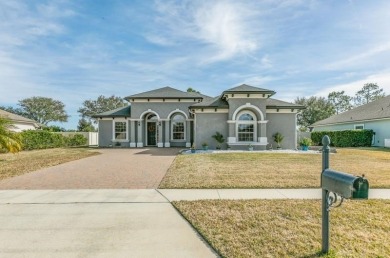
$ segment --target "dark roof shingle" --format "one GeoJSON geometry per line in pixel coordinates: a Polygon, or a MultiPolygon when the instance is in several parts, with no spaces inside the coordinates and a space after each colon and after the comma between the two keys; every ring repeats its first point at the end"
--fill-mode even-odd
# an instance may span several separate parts
{"type": "Polygon", "coordinates": [[[266,93],[275,94],[275,91],[267,89],[261,88],[256,87],[245,84],[241,84],[243,85],[240,85],[224,91],[223,94],[228,93],[237,93],[241,92],[246,93],[266,93]]]}
{"type": "Polygon", "coordinates": [[[186,92],[175,89],[167,86],[168,87],[165,87],[149,91],[137,94],[132,95],[125,97],[126,100],[133,99],[143,99],[148,98],[152,99],[155,98],[185,98],[189,99],[193,98],[196,99],[203,98],[206,96],[199,93],[193,92],[186,92]]]}
{"type": "Polygon", "coordinates": [[[369,120],[390,118],[390,94],[389,96],[381,98],[377,100],[355,108],[350,110],[317,122],[312,125],[314,127],[323,125],[336,124],[350,122],[355,122],[369,120]]]}
{"type": "Polygon", "coordinates": [[[92,117],[96,118],[99,117],[130,117],[131,115],[131,105],[123,107],[122,107],[112,110],[108,111],[98,114],[93,115],[92,117]]]}

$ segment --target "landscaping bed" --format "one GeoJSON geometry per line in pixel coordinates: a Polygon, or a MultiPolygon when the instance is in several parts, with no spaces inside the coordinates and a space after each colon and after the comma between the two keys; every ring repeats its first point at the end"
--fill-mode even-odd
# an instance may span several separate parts
{"type": "MultiPolygon", "coordinates": [[[[224,257],[315,257],[320,256],[321,244],[321,200],[247,200],[243,201],[221,200],[204,200],[202,201],[187,201],[173,202],[174,205],[183,215],[216,250],[224,257]]],[[[328,257],[385,257],[390,254],[390,201],[375,200],[361,201],[354,201],[346,200],[342,206],[331,210],[330,245],[332,252],[328,257]]]]}

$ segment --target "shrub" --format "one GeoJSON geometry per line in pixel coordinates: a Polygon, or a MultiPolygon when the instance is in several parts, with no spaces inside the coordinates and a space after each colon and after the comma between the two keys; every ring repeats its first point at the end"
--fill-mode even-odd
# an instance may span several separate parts
{"type": "Polygon", "coordinates": [[[309,138],[305,137],[301,139],[299,143],[301,147],[302,146],[311,146],[312,144],[312,140],[309,138]]]}
{"type": "Polygon", "coordinates": [[[75,134],[73,135],[68,137],[64,137],[67,138],[67,145],[70,146],[82,146],[87,145],[87,138],[80,134],[75,134]]]}
{"type": "Polygon", "coordinates": [[[83,136],[79,134],[74,135],[69,137],[64,136],[60,134],[47,131],[40,131],[28,130],[20,133],[21,139],[22,137],[23,150],[45,149],[50,148],[54,148],[71,146],[75,146],[86,145],[87,139],[83,136]]]}
{"type": "Polygon", "coordinates": [[[373,134],[374,134],[373,130],[345,130],[341,131],[329,131],[311,132],[311,138],[315,146],[316,145],[322,145],[322,140],[323,136],[328,135],[331,140],[331,146],[338,147],[370,147],[372,142],[373,134]]]}

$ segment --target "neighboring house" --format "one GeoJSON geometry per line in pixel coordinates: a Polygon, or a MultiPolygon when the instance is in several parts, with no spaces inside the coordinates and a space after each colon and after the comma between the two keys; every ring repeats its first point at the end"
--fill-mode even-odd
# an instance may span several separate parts
{"type": "Polygon", "coordinates": [[[40,126],[39,125],[36,121],[26,118],[22,116],[11,113],[0,109],[0,116],[3,117],[8,118],[12,123],[12,127],[9,129],[16,132],[20,132],[24,130],[34,130],[38,128],[40,126]]]}
{"type": "Polygon", "coordinates": [[[390,148],[390,95],[388,96],[355,108],[351,110],[342,113],[317,122],[312,125],[314,131],[328,131],[349,130],[370,129],[375,132],[373,143],[374,146],[385,146],[386,138],[390,148]]]}
{"type": "Polygon", "coordinates": [[[170,87],[166,87],[125,97],[131,104],[125,107],[94,115],[99,124],[99,146],[103,147],[116,145],[126,147],[142,147],[146,146],[169,147],[190,147],[193,143],[197,148],[201,148],[202,143],[206,142],[212,150],[216,148],[216,142],[212,137],[218,130],[227,140],[223,147],[229,146],[233,149],[248,149],[249,144],[253,145],[255,149],[265,149],[269,143],[276,147],[271,136],[278,131],[285,137],[282,143],[282,148],[291,149],[296,149],[296,113],[305,107],[294,104],[270,98],[276,92],[269,90],[255,87],[243,84],[243,85],[224,91],[220,96],[213,98],[194,92],[184,92],[170,87]]]}

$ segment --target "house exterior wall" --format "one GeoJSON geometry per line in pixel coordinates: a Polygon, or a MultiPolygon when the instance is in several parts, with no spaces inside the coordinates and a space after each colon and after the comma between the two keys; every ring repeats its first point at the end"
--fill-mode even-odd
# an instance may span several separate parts
{"type": "Polygon", "coordinates": [[[99,147],[107,147],[110,145],[112,145],[112,136],[113,124],[112,120],[99,120],[98,126],[99,138],[98,143],[99,141],[99,147]]]}
{"type": "Polygon", "coordinates": [[[228,135],[228,126],[227,122],[228,118],[228,113],[215,113],[217,114],[209,113],[202,113],[196,114],[195,121],[195,140],[194,142],[197,149],[202,149],[202,143],[207,142],[210,149],[216,149],[217,143],[212,137],[217,131],[223,135],[225,139],[225,143],[221,146],[223,150],[227,148],[226,144],[226,140],[228,135]]]}
{"type": "Polygon", "coordinates": [[[25,130],[34,130],[36,129],[34,125],[33,124],[18,122],[12,122],[13,127],[10,128],[11,131],[17,132],[21,132],[25,130]]]}
{"type": "Polygon", "coordinates": [[[167,119],[169,114],[177,109],[178,109],[186,113],[187,117],[189,117],[189,113],[188,110],[189,106],[190,106],[198,102],[172,102],[174,103],[166,102],[157,102],[159,103],[151,102],[147,102],[143,103],[135,102],[137,103],[132,103],[131,118],[135,119],[139,119],[141,115],[142,114],[150,109],[150,110],[154,111],[158,114],[161,119],[167,119]]]}
{"type": "Polygon", "coordinates": [[[268,123],[267,124],[267,134],[268,142],[276,149],[277,145],[273,140],[273,135],[277,132],[281,133],[284,137],[284,139],[280,146],[284,149],[296,149],[297,145],[296,121],[296,113],[290,114],[286,114],[268,113],[267,116],[268,123]]]}
{"type": "Polygon", "coordinates": [[[380,147],[384,147],[385,138],[386,139],[390,139],[390,119],[387,119],[383,120],[371,121],[359,122],[347,123],[335,125],[331,125],[314,127],[312,131],[333,131],[350,130],[354,130],[354,126],[357,125],[364,125],[364,129],[370,129],[374,131],[375,133],[372,145],[375,146],[380,147]]]}
{"type": "MultiPolygon", "coordinates": [[[[243,99],[239,98],[232,98],[228,100],[229,106],[229,120],[233,118],[232,117],[234,113],[239,107],[244,106],[248,103],[259,108],[263,114],[264,115],[264,119],[266,119],[266,99],[262,99],[246,98],[243,99]]],[[[254,111],[256,114],[258,113],[250,108],[247,109],[254,111]]],[[[260,116],[256,118],[259,120],[261,120],[260,116]]]]}

